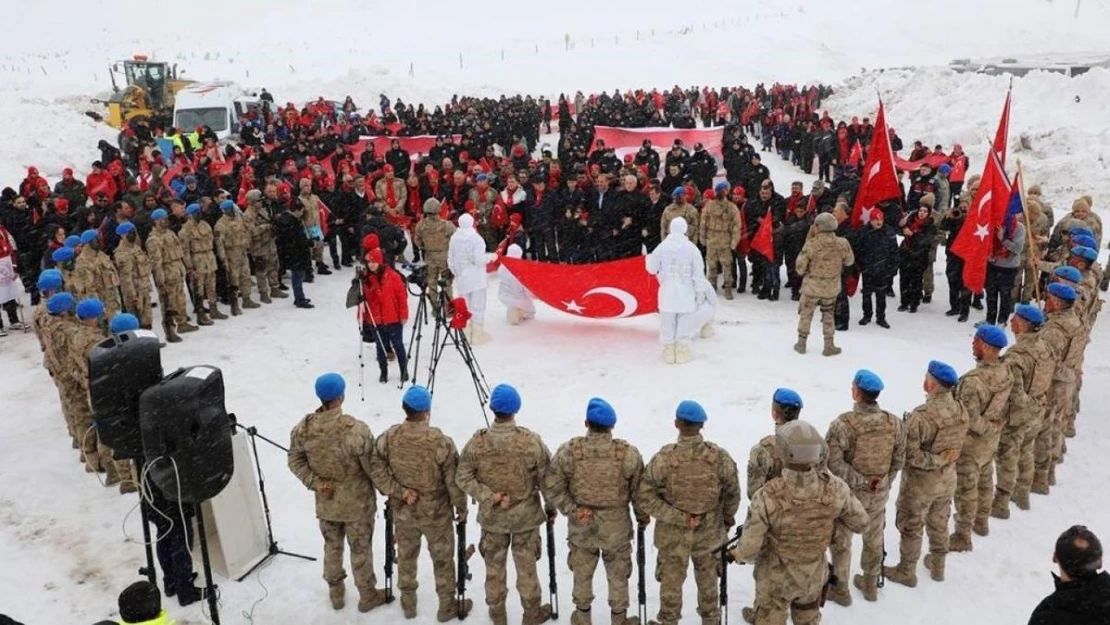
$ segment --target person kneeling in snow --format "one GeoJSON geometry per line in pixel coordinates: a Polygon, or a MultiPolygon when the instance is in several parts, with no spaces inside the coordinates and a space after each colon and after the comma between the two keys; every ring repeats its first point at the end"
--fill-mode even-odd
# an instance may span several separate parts
{"type": "MultiPolygon", "coordinates": [[[[518,281],[506,267],[503,265],[498,268],[499,281],[498,300],[506,306],[508,322],[512,325],[518,325],[524,321],[535,318],[535,307],[531,293],[518,281]]],[[[508,247],[506,254],[509,258],[522,259],[522,249],[519,245],[513,244],[508,247]]]]}
{"type": "Polygon", "coordinates": [[[660,338],[664,345],[663,360],[668,364],[682,364],[693,360],[689,342],[701,326],[693,325],[699,321],[699,302],[708,302],[707,298],[699,298],[699,292],[707,293],[713,289],[704,277],[704,263],[698,248],[686,237],[687,225],[684,218],[676,218],[671,221],[668,235],[658,247],[647,257],[646,266],[648,272],[657,276],[660,284],[658,296],[661,329],[660,338]]]}
{"type": "Polygon", "coordinates": [[[448,248],[448,267],[455,278],[455,286],[459,294],[465,299],[472,317],[465,330],[465,335],[472,344],[481,344],[487,342],[490,337],[483,329],[486,304],[487,272],[486,273],[487,258],[485,242],[475,230],[473,216],[464,213],[458,220],[459,229],[451,236],[448,248]]]}

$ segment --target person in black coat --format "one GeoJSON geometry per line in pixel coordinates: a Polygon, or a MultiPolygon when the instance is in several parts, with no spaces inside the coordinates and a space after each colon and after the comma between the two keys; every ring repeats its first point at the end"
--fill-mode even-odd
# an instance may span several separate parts
{"type": "Polygon", "coordinates": [[[833,182],[831,186],[831,191],[834,201],[844,197],[849,206],[854,206],[855,198],[858,192],[860,181],[857,167],[851,163],[841,168],[841,173],[833,182]]]}
{"type": "Polygon", "coordinates": [[[761,163],[761,155],[757,152],[753,152],[750,156],[750,166],[744,174],[743,185],[748,198],[757,198],[763,181],[770,179],[770,173],[768,168],[761,163]]]}
{"type": "Polygon", "coordinates": [[[1096,535],[1084,526],[1076,525],[1063,532],[1057,540],[1052,560],[1058,565],[1060,575],[1053,575],[1055,591],[1039,603],[1031,615],[1028,625],[1110,625],[1110,573],[1101,570],[1103,554],[1101,543],[1096,535]]]}
{"type": "Polygon", "coordinates": [[[306,272],[311,266],[311,253],[313,246],[306,234],[302,220],[304,207],[299,198],[295,198],[289,210],[281,212],[275,220],[275,237],[280,264],[283,269],[290,271],[295,305],[299,308],[313,308],[311,301],[304,296],[303,283],[306,272]]]}
{"type": "MultiPolygon", "coordinates": [[[[785,219],[786,207],[785,198],[774,190],[773,182],[767,178],[760,186],[757,196],[745,203],[743,218],[750,236],[750,240],[754,240],[761,228],[765,227],[762,220],[769,211],[772,215],[770,227],[779,232],[785,219]]],[[[758,299],[778,301],[781,281],[779,268],[782,262],[782,249],[775,249],[775,260],[768,261],[761,253],[752,250],[749,255],[749,259],[752,264],[752,293],[758,293],[758,299]]]]}
{"type": "Polygon", "coordinates": [[[690,160],[689,171],[694,183],[700,192],[712,187],[713,179],[717,172],[717,163],[714,157],[706,150],[701,143],[696,143],[694,147],[695,151],[690,160]]]}
{"type": "Polygon", "coordinates": [[[610,258],[614,260],[628,258],[641,254],[643,241],[642,232],[642,225],[650,210],[652,204],[647,195],[638,190],[638,182],[634,175],[626,175],[623,180],[623,188],[616,192],[614,202],[610,212],[612,219],[609,224],[610,232],[610,258]]]}
{"type": "Polygon", "coordinates": [[[950,307],[945,316],[958,316],[958,321],[967,322],[972,297],[970,291],[964,288],[962,273],[964,268],[964,260],[952,252],[952,246],[964,225],[970,200],[964,199],[959,201],[957,206],[949,209],[944,213],[940,223],[940,230],[947,233],[947,238],[945,242],[946,254],[946,265],[945,272],[948,283],[950,307]]]}
{"type": "Polygon", "coordinates": [[[932,241],[935,237],[936,231],[929,206],[921,205],[918,210],[902,218],[900,226],[903,239],[899,252],[900,302],[899,311],[915,313],[922,301],[924,273],[928,266],[928,260],[932,241]]]}
{"type": "Polygon", "coordinates": [[[40,296],[36,286],[41,267],[42,252],[45,246],[43,231],[38,225],[39,216],[23,196],[15,196],[0,209],[0,221],[14,240],[19,260],[18,272],[25,289],[31,296],[31,304],[36,306],[39,302],[40,296]]]}
{"type": "Polygon", "coordinates": [[[409,153],[401,147],[399,139],[393,139],[391,143],[391,149],[386,152],[385,157],[385,162],[393,166],[394,170],[395,176],[404,180],[408,175],[411,168],[411,161],[409,153]]]}
{"type": "Polygon", "coordinates": [[[633,163],[638,166],[646,165],[648,169],[648,177],[652,179],[657,179],[660,166],[660,158],[657,152],[653,148],[650,139],[645,139],[642,143],[642,148],[636,153],[633,163]]]}
{"type": "Polygon", "coordinates": [[[557,243],[555,233],[555,213],[557,206],[557,193],[552,193],[546,190],[546,181],[542,175],[537,175],[532,178],[532,188],[527,194],[524,203],[524,227],[529,237],[530,255],[534,260],[554,262],[558,261],[557,243]]]}
{"type": "Polygon", "coordinates": [[[858,235],[855,244],[855,253],[862,277],[862,292],[863,316],[858,324],[867,325],[872,320],[873,312],[878,326],[886,328],[890,327],[886,320],[886,294],[897,268],[898,258],[898,245],[894,229],[886,225],[882,212],[872,209],[870,221],[858,235]],[[874,298],[874,311],[872,307],[872,294],[874,298]]]}
{"type": "Polygon", "coordinates": [[[659,183],[652,182],[648,190],[649,205],[642,221],[641,232],[646,250],[650,254],[661,242],[661,233],[660,228],[663,212],[670,203],[668,196],[664,195],[659,183]]]}

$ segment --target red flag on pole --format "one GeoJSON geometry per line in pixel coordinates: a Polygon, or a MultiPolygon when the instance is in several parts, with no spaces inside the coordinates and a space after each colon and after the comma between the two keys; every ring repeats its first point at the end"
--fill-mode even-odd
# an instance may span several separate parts
{"type": "Polygon", "coordinates": [[[998,126],[993,144],[993,149],[998,155],[1002,166],[1005,167],[1007,153],[1012,93],[1012,90],[1008,91],[1001,118],[998,126]]]}
{"type": "Polygon", "coordinates": [[[1006,214],[1010,199],[1010,185],[997,154],[990,150],[978,190],[970,207],[964,223],[951,248],[953,253],[964,260],[963,277],[964,287],[974,293],[984,290],[988,261],[1000,222],[1006,214]]]}
{"type": "Polygon", "coordinates": [[[751,242],[751,249],[759,253],[770,261],[774,261],[773,222],[773,214],[769,207],[766,213],[762,219],[761,217],[759,228],[751,242]]]}
{"type": "Polygon", "coordinates": [[[862,148],[858,138],[854,144],[850,152],[848,159],[848,164],[858,166],[863,161],[862,148]]]}
{"type": "Polygon", "coordinates": [[[880,202],[901,197],[901,190],[897,177],[885,117],[884,104],[880,101],[866,162],[863,168],[859,190],[856,196],[851,218],[851,223],[854,228],[858,228],[868,221],[870,210],[880,202]]]}
{"type": "Polygon", "coordinates": [[[328,235],[329,226],[328,221],[331,215],[331,211],[322,200],[318,200],[319,214],[319,219],[322,232],[325,237],[328,235]]]}

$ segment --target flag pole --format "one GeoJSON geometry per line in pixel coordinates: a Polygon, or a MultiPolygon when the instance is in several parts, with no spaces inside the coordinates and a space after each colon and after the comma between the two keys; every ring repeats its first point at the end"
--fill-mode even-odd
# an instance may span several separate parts
{"type": "Polygon", "coordinates": [[[1029,252],[1027,256],[1029,265],[1033,272],[1035,301],[1041,302],[1040,286],[1040,278],[1037,261],[1039,257],[1035,240],[1033,236],[1025,190],[1023,170],[1020,158],[1016,159],[1018,179],[1019,181],[1018,190],[1022,203],[1027,239],[1027,245],[1029,252]]]}

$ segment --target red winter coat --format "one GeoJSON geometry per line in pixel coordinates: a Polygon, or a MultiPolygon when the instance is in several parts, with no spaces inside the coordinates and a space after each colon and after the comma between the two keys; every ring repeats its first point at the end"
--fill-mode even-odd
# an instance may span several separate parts
{"type": "Polygon", "coordinates": [[[99,173],[89,173],[86,179],[86,188],[88,195],[93,199],[98,192],[104,192],[111,201],[115,199],[117,192],[117,188],[116,183],[111,174],[104,170],[99,173]]]}
{"type": "Polygon", "coordinates": [[[402,277],[394,270],[387,267],[380,269],[378,273],[370,273],[363,277],[362,286],[365,303],[360,307],[360,320],[365,324],[385,325],[397,323],[404,323],[408,317],[407,292],[402,277]],[[367,316],[366,308],[370,308],[367,316]]]}

